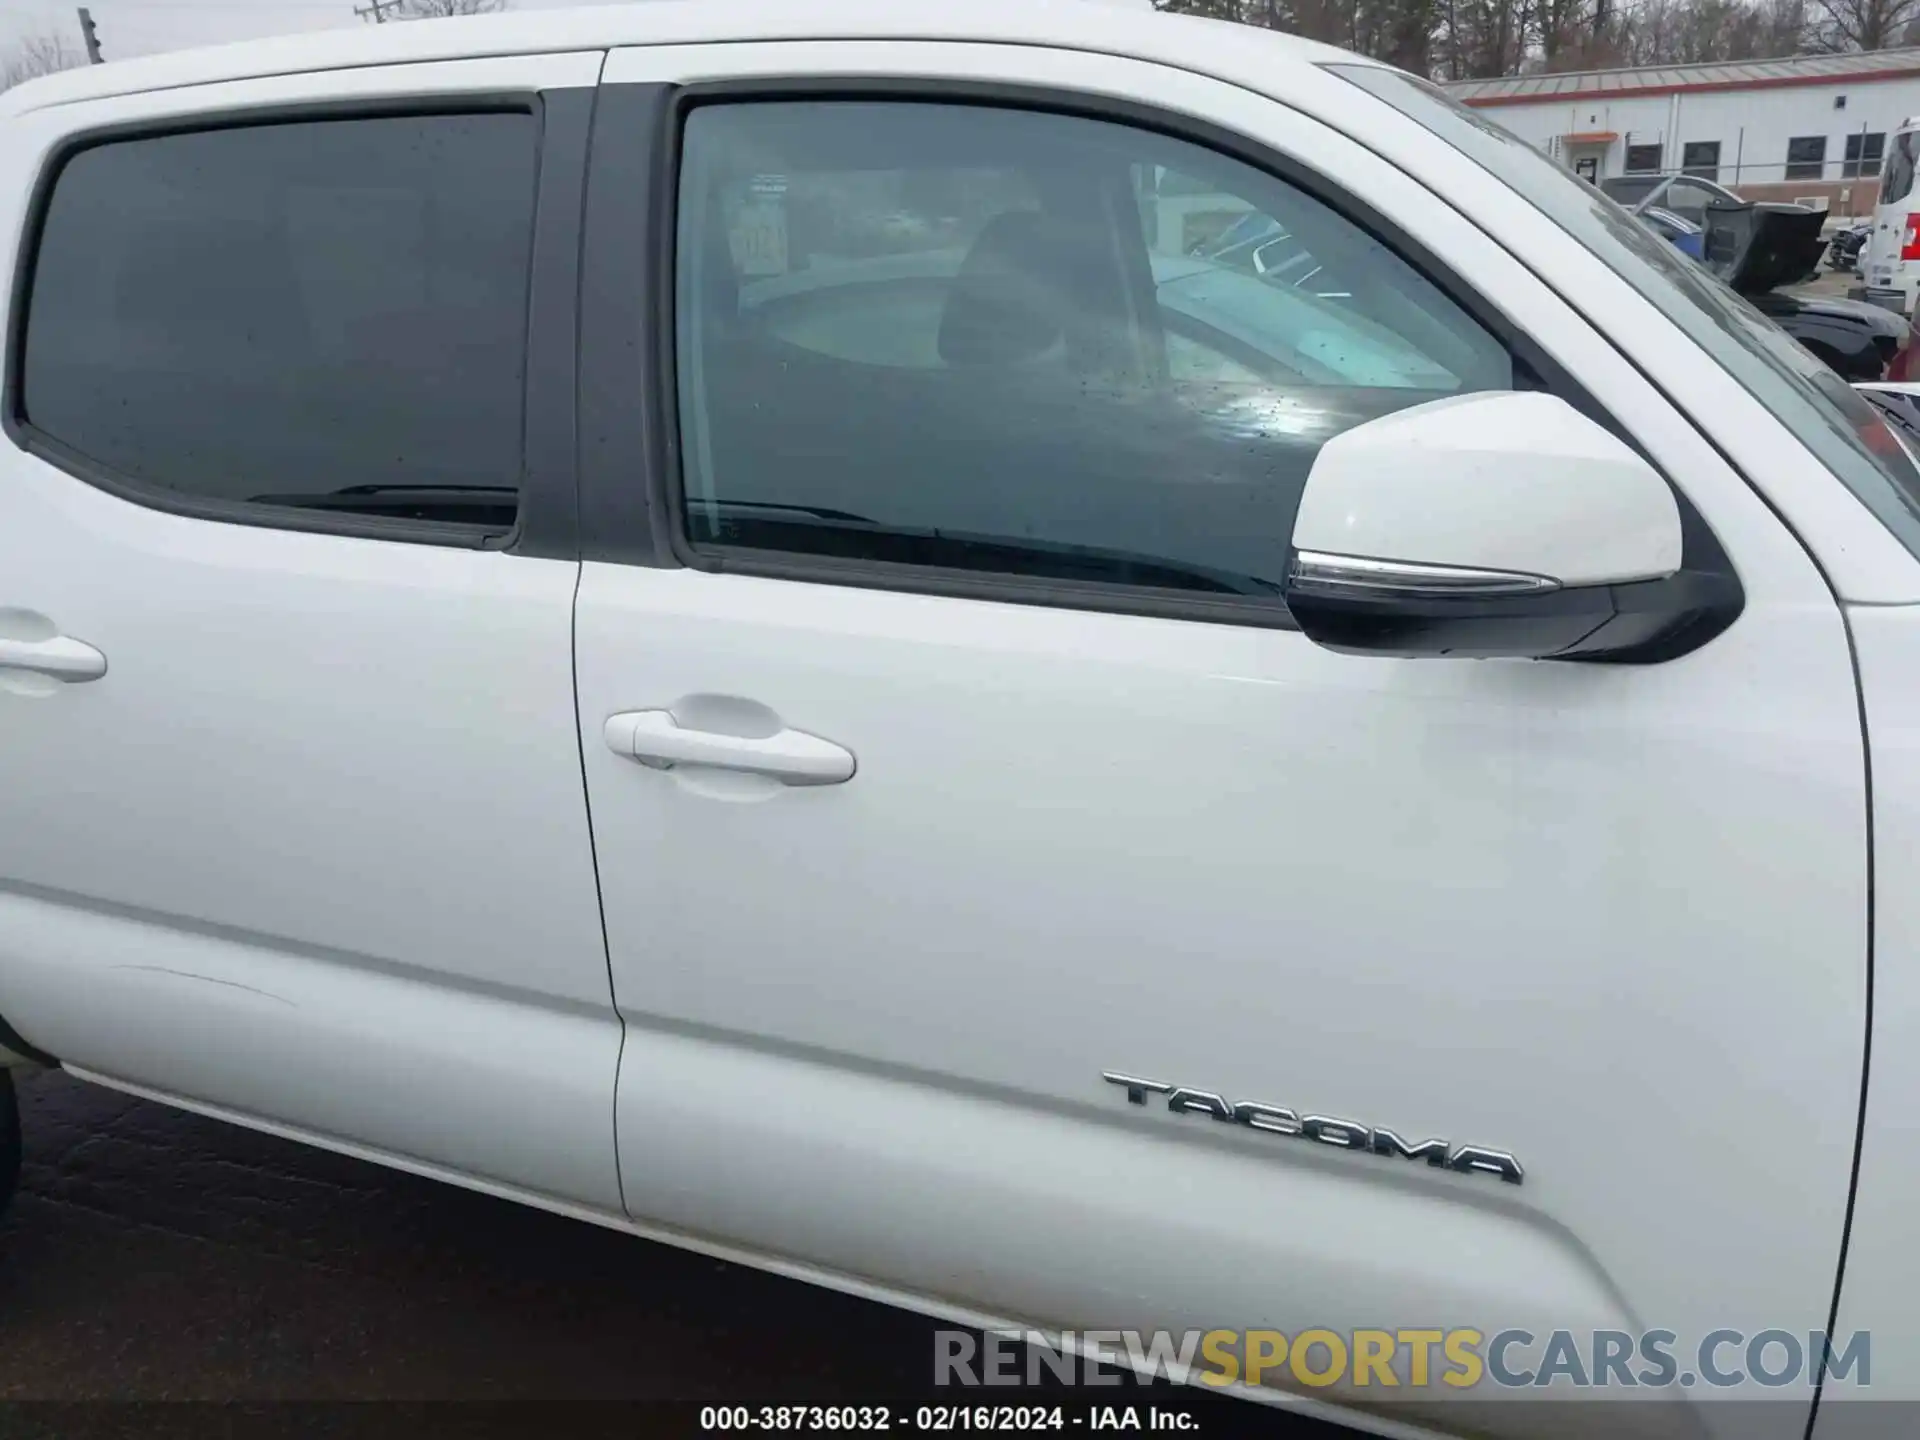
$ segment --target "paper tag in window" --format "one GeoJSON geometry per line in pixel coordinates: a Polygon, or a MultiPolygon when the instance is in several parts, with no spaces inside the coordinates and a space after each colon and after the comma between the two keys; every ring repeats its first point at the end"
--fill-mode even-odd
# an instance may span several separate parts
{"type": "Polygon", "coordinates": [[[735,260],[743,275],[756,276],[782,275],[788,271],[788,251],[784,207],[777,203],[757,203],[743,207],[732,230],[731,239],[735,260]]]}

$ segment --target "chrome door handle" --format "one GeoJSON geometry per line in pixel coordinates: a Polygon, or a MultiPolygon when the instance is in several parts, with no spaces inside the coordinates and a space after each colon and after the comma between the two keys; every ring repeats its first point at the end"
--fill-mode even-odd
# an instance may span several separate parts
{"type": "Polygon", "coordinates": [[[849,750],[829,740],[788,728],[766,737],[747,737],[680,727],[669,710],[643,710],[612,715],[604,725],[605,742],[617,754],[663,770],[680,765],[706,766],[769,776],[791,785],[826,785],[846,782],[856,771],[855,757],[849,750]]]}
{"type": "Polygon", "coordinates": [[[70,683],[78,683],[98,679],[108,671],[106,657],[95,647],[65,636],[55,636],[48,639],[36,641],[0,638],[0,671],[11,669],[28,671],[70,683]]]}

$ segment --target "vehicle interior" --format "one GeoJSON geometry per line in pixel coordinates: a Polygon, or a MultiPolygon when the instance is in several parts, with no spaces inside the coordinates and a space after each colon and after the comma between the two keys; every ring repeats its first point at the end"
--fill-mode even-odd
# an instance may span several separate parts
{"type": "MultiPolygon", "coordinates": [[[[696,148],[683,176],[680,345],[688,534],[702,544],[1257,596],[1279,593],[1294,510],[1318,446],[1332,434],[1392,410],[1468,389],[1511,387],[1513,364],[1503,349],[1383,250],[1306,290],[1260,272],[1153,249],[1143,136],[1092,122],[1072,122],[1058,138],[986,122],[964,136],[817,106],[781,126],[786,264],[772,277],[744,274],[740,219],[770,158],[757,147],[738,164],[696,148]],[[852,255],[845,231],[807,216],[846,217],[861,193],[898,207],[903,178],[919,189],[892,229],[918,238],[852,255]]],[[[1353,251],[1351,227],[1302,193],[1276,183],[1257,202],[1318,254],[1353,251]]]]}

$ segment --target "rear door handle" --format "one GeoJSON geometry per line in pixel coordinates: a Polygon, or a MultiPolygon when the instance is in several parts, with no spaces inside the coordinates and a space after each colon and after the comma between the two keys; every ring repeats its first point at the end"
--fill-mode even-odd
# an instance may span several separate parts
{"type": "Polygon", "coordinates": [[[44,640],[30,641],[0,637],[0,670],[11,669],[24,670],[72,683],[95,680],[104,675],[107,669],[106,657],[95,647],[65,636],[55,636],[44,640]]]}
{"type": "Polygon", "coordinates": [[[833,742],[798,730],[783,729],[768,737],[746,737],[681,727],[669,710],[645,710],[616,714],[605,721],[605,741],[616,754],[665,770],[678,765],[696,765],[765,775],[792,785],[821,785],[842,783],[854,776],[856,765],[852,752],[833,742]]]}

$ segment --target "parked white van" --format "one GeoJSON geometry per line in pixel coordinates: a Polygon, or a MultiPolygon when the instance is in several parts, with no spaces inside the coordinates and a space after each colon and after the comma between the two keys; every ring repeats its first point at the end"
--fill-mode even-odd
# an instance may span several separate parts
{"type": "Polygon", "coordinates": [[[1916,194],[1916,170],[1920,168],[1920,116],[1904,120],[1892,136],[1881,175],[1881,182],[1872,228],[1861,262],[1861,272],[1868,290],[1899,290],[1901,313],[1914,317],[1916,295],[1920,293],[1920,194],[1916,194]]]}

